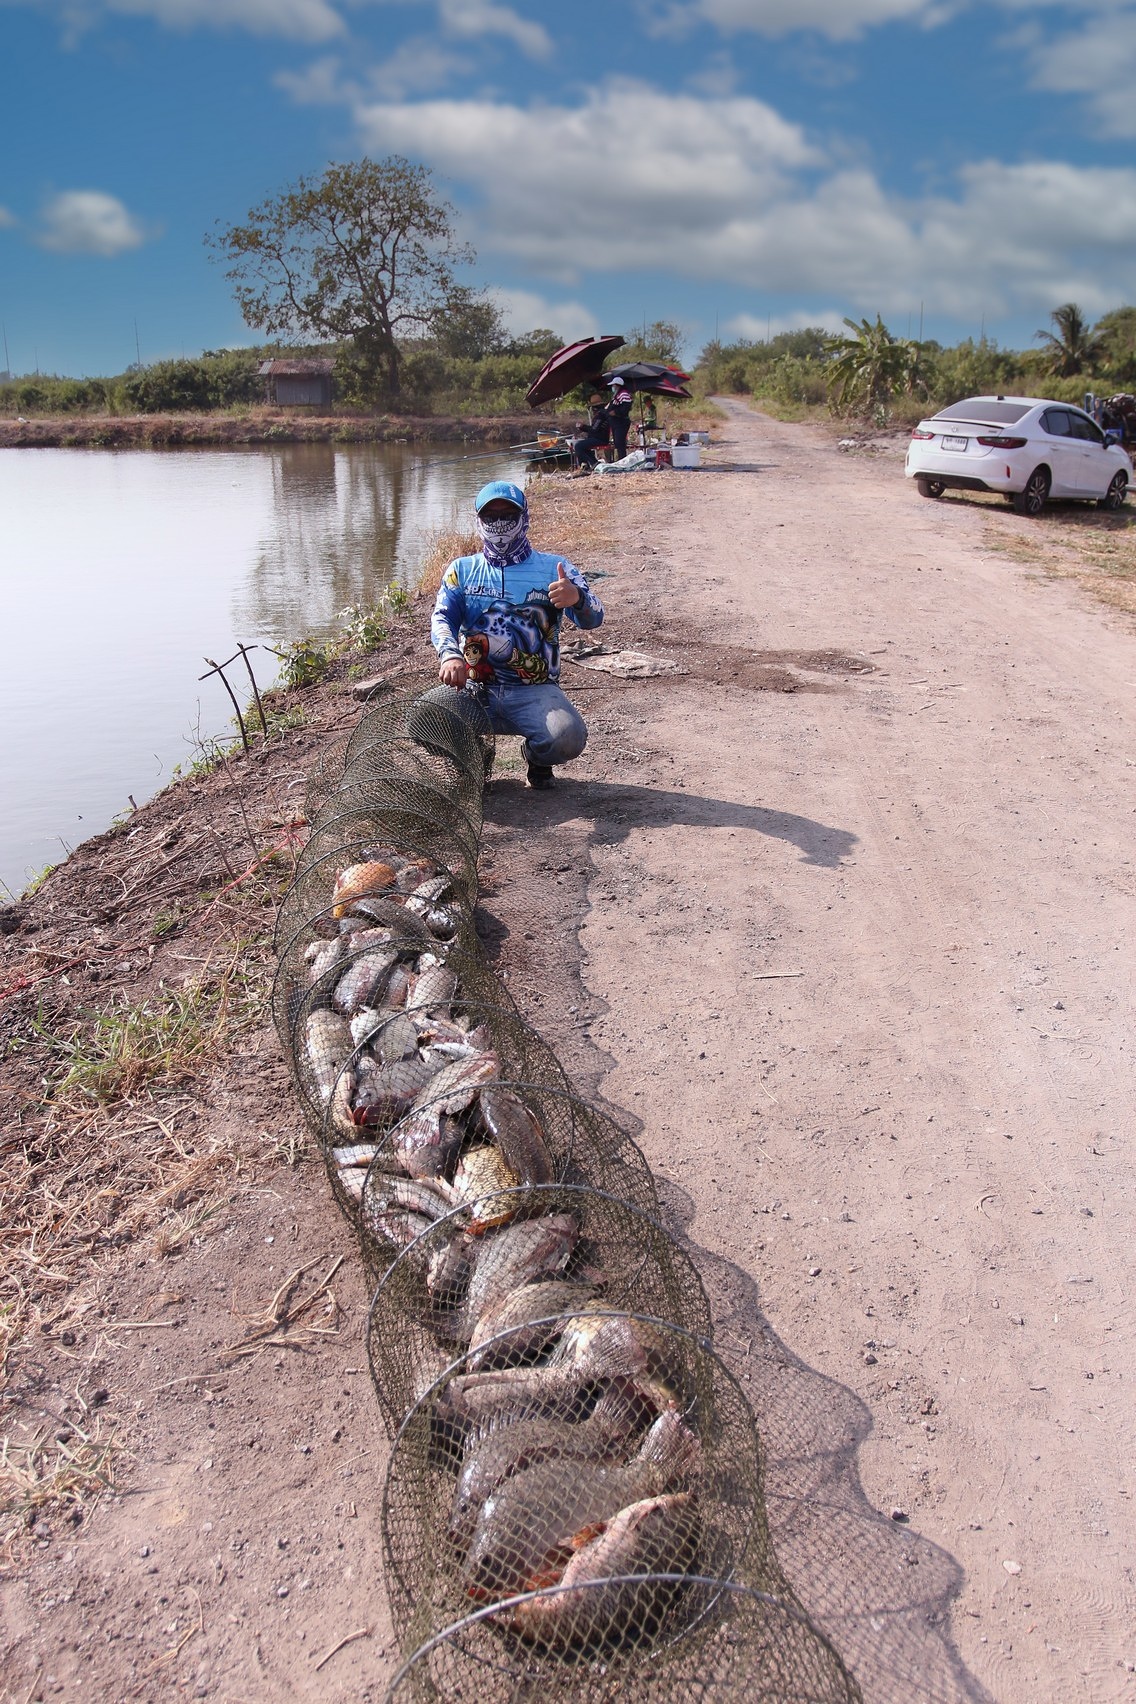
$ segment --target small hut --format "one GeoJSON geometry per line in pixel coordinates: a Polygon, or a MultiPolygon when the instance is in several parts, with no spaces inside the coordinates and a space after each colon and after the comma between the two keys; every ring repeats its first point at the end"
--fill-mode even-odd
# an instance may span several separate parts
{"type": "Polygon", "coordinates": [[[326,358],[270,359],[262,363],[257,372],[266,380],[266,400],[271,404],[284,407],[305,407],[328,410],[332,405],[334,361],[326,358]]]}

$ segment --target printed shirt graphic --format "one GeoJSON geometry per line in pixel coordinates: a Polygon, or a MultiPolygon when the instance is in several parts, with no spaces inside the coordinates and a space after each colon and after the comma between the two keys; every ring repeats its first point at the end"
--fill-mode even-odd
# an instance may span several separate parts
{"type": "Polygon", "coordinates": [[[603,607],[579,570],[561,556],[534,550],[523,562],[501,568],[490,565],[482,553],[454,560],[445,571],[435,604],[431,626],[431,641],[441,659],[462,658],[475,681],[535,684],[559,681],[559,616],[566,615],[578,628],[597,628],[603,621],[603,607]],[[582,595],[578,604],[560,613],[552,604],[547,590],[561,564],[582,595]]]}

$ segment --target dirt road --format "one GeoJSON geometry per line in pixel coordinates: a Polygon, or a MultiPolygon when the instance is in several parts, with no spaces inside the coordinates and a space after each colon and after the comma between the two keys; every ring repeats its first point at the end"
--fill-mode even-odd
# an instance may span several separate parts
{"type": "Polygon", "coordinates": [[[713,1268],[723,1344],[747,1373],[771,1450],[771,1506],[784,1563],[873,1699],[1109,1700],[1136,1696],[1133,1319],[1130,1305],[1134,1043],[1136,636],[1068,586],[1036,579],[983,545],[991,513],[975,504],[920,502],[893,457],[842,455],[818,435],[731,407],[721,456],[739,470],[681,477],[637,587],[661,612],[663,637],[643,619],[637,636],[674,656],[696,635],[693,674],[623,687],[617,717],[642,749],[644,780],[599,812],[584,975],[599,1012],[590,1034],[614,1062],[603,1091],[643,1119],[645,1148],[713,1268]],[[789,670],[803,689],[773,693],[730,685],[740,649],[789,670]],[[840,657],[872,664],[875,673],[830,673],[840,657]]]}

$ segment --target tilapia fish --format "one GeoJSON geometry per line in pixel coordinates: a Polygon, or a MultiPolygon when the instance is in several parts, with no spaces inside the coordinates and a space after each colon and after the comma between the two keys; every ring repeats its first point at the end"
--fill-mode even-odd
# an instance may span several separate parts
{"type": "Polygon", "coordinates": [[[499,1063],[496,1053],[487,1051],[454,1062],[443,1069],[434,1080],[424,1088],[416,1098],[413,1111],[428,1105],[446,1113],[456,1114],[466,1109],[484,1084],[498,1075],[499,1063]]]}
{"type": "Polygon", "coordinates": [[[431,878],[450,884],[452,880],[451,876],[433,877],[433,867],[425,860],[415,860],[404,864],[399,870],[396,880],[396,887],[399,892],[408,895],[413,893],[425,884],[426,879],[431,878]]]}
{"type": "Polygon", "coordinates": [[[667,1411],[653,1424],[632,1462],[613,1466],[574,1460],[544,1461],[507,1479],[483,1504],[463,1568],[469,1594],[478,1599],[530,1590],[559,1582],[574,1552],[594,1538],[621,1510],[644,1499],[655,1498],[696,1472],[702,1455],[699,1442],[674,1411],[667,1411]]]}
{"type": "Polygon", "coordinates": [[[367,1169],[379,1151],[376,1144],[352,1144],[332,1149],[332,1161],[336,1168],[337,1180],[346,1193],[356,1201],[362,1200],[367,1169]]]}
{"type": "Polygon", "coordinates": [[[552,1358],[544,1365],[503,1367],[461,1375],[450,1383],[451,1400],[462,1404],[467,1415],[474,1420],[496,1405],[538,1403],[546,1407],[575,1401],[588,1383],[621,1378],[633,1379],[662,1408],[673,1400],[682,1375],[662,1353],[671,1345],[655,1328],[625,1315],[598,1311],[569,1321],[563,1329],[552,1358]]]}
{"type": "Polygon", "coordinates": [[[379,1008],[365,1008],[351,1020],[352,1035],[360,1045],[366,1044],[382,1065],[393,1065],[416,1054],[418,1050],[418,1037],[413,1025],[401,1010],[387,1006],[379,1008]]]}
{"type": "Polygon", "coordinates": [[[493,1144],[482,1144],[467,1149],[462,1156],[453,1177],[454,1192],[470,1208],[469,1231],[476,1236],[491,1228],[507,1222],[516,1215],[521,1198],[512,1193],[490,1193],[496,1191],[514,1191],[521,1180],[516,1172],[512,1170],[499,1150],[493,1144]]]}
{"type": "Polygon", "coordinates": [[[686,1572],[697,1555],[699,1540],[696,1503],[691,1492],[676,1492],[643,1499],[624,1507],[570,1557],[558,1583],[563,1590],[517,1605],[503,1617],[514,1631],[531,1641],[554,1645],[592,1645],[617,1638],[623,1641],[652,1633],[681,1589],[674,1582],[612,1583],[620,1576],[631,1574],[670,1574],[686,1572]]]}
{"type": "MultiPolygon", "coordinates": [[[[563,1271],[575,1247],[579,1234],[575,1219],[569,1214],[559,1213],[508,1225],[486,1236],[482,1241],[470,1279],[465,1301],[465,1316],[468,1330],[472,1330],[483,1314],[515,1290],[544,1276],[553,1276],[563,1271]]],[[[459,1386],[463,1380],[453,1380],[459,1386]]]]}
{"type": "Polygon", "coordinates": [[[345,1016],[352,1017],[366,1007],[372,1007],[379,1001],[398,956],[394,948],[384,947],[363,954],[351,962],[340,977],[332,997],[332,1005],[345,1016]]]}
{"type": "Polygon", "coordinates": [[[405,907],[399,900],[382,896],[368,895],[351,900],[348,913],[340,923],[341,929],[345,927],[358,928],[357,918],[362,917],[387,926],[395,933],[414,942],[425,943],[433,941],[435,937],[422,919],[406,911],[405,907]]]}
{"type": "Polygon", "coordinates": [[[306,951],[305,958],[310,967],[309,980],[313,985],[339,965],[346,951],[346,939],[342,936],[337,936],[329,941],[313,941],[306,951]]]}
{"type": "Polygon", "coordinates": [[[358,1060],[358,1081],[354,1103],[357,1122],[370,1127],[394,1122],[410,1109],[417,1094],[426,1090],[439,1072],[437,1063],[428,1061],[420,1054],[388,1065],[378,1066],[364,1054],[358,1060]]]}
{"type": "Polygon", "coordinates": [[[394,885],[397,872],[388,864],[373,861],[352,865],[340,872],[336,879],[333,896],[333,916],[338,919],[343,917],[360,896],[380,893],[394,885]]]}
{"type": "Polygon", "coordinates": [[[366,1211],[368,1222],[379,1219],[392,1212],[406,1212],[422,1216],[433,1222],[450,1212],[455,1204],[452,1188],[442,1180],[414,1179],[395,1176],[387,1174],[374,1182],[366,1198],[366,1211]]]}
{"type": "Polygon", "coordinates": [[[507,1479],[545,1460],[595,1461],[613,1464],[626,1458],[628,1442],[643,1412],[641,1403],[614,1386],[605,1391],[587,1418],[572,1421],[551,1415],[503,1416],[500,1424],[470,1437],[453,1497],[449,1529],[452,1540],[467,1545],[485,1500],[507,1479]]]}
{"type": "Polygon", "coordinates": [[[546,1184],[554,1181],[555,1173],[553,1163],[541,1125],[533,1113],[510,1091],[498,1086],[488,1086],[482,1090],[479,1100],[479,1110],[483,1124],[509,1166],[523,1184],[546,1184]]]}
{"type": "Polygon", "coordinates": [[[594,1300],[595,1292],[590,1286],[569,1280],[553,1280],[523,1285],[483,1312],[477,1321],[470,1340],[471,1351],[466,1364],[470,1373],[486,1370],[503,1356],[512,1363],[540,1352],[563,1333],[563,1315],[594,1300]],[[494,1336],[509,1332],[508,1339],[496,1349],[482,1349],[494,1336]]]}
{"type": "Polygon", "coordinates": [[[435,1008],[448,1007],[457,989],[458,977],[454,972],[441,965],[432,965],[420,973],[409,994],[406,1003],[408,1012],[425,1011],[435,1008]]]}
{"type": "Polygon", "coordinates": [[[411,1112],[399,1122],[392,1134],[394,1153],[399,1163],[410,1176],[418,1178],[438,1178],[447,1171],[463,1140],[463,1131],[455,1118],[434,1104],[411,1112]]]}
{"type": "Polygon", "coordinates": [[[347,1064],[354,1046],[350,1030],[343,1018],[322,1007],[307,1017],[304,1033],[304,1049],[312,1082],[317,1096],[334,1127],[346,1133],[353,1131],[352,1100],[356,1085],[355,1071],[347,1064]]]}

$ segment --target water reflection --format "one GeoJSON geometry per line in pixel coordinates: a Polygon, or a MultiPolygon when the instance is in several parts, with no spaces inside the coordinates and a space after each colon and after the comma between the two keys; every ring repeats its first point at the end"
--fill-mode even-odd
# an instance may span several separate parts
{"type": "Polygon", "coordinates": [[[522,469],[513,457],[463,463],[446,450],[428,454],[409,447],[306,444],[257,449],[150,452],[0,450],[0,588],[9,631],[27,641],[13,648],[0,675],[0,714],[7,735],[0,744],[0,880],[18,892],[32,872],[62,856],[62,849],[105,827],[131,794],[139,801],[168,780],[173,765],[192,757],[194,737],[225,729],[231,708],[216,680],[197,687],[205,656],[228,656],[238,640],[271,642],[334,631],[340,610],[373,604],[388,583],[416,584],[428,535],[468,508],[473,491],[488,477],[516,477],[522,469]]]}

